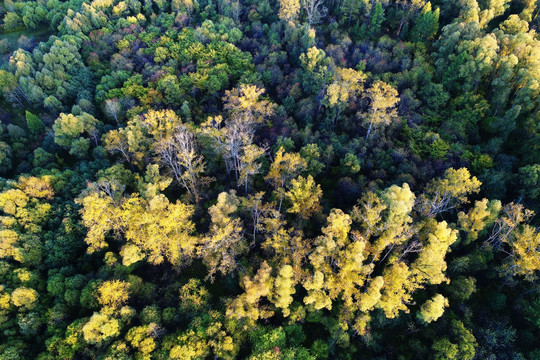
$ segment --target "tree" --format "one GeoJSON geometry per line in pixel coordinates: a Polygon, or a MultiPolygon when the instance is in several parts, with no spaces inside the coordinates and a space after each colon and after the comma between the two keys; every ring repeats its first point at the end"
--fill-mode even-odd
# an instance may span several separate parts
{"type": "Polygon", "coordinates": [[[114,118],[114,119],[117,124],[119,123],[119,118],[118,120],[121,111],[121,107],[119,103],[118,99],[114,98],[115,99],[109,99],[105,100],[104,107],[104,111],[106,115],[110,118],[114,118]]]}
{"type": "Polygon", "coordinates": [[[61,113],[53,125],[55,143],[69,149],[70,154],[75,155],[80,158],[84,157],[89,149],[90,139],[81,136],[85,134],[97,142],[97,128],[99,121],[88,113],[83,112],[77,115],[61,113]]]}
{"type": "Polygon", "coordinates": [[[386,268],[383,273],[384,286],[380,300],[377,306],[383,310],[387,318],[394,318],[398,315],[399,311],[409,312],[406,303],[410,303],[412,299],[410,292],[415,286],[409,282],[409,268],[404,262],[396,262],[391,266],[386,268]]]}
{"type": "Polygon", "coordinates": [[[264,319],[273,315],[273,312],[263,307],[258,306],[260,299],[264,297],[270,297],[274,286],[274,280],[271,276],[272,269],[265,260],[255,274],[251,279],[248,275],[243,277],[241,283],[245,291],[245,292],[229,303],[226,312],[226,316],[238,319],[245,319],[252,324],[259,319],[264,319]]]}
{"type": "Polygon", "coordinates": [[[376,38],[380,32],[381,26],[385,19],[384,12],[381,2],[377,2],[372,10],[369,18],[368,33],[371,39],[376,38]]]}
{"type": "Polygon", "coordinates": [[[538,271],[540,271],[540,231],[529,225],[525,225],[523,228],[517,231],[513,231],[513,235],[509,240],[510,250],[511,248],[510,257],[511,260],[507,270],[512,276],[522,276],[529,281],[535,281],[538,277],[538,271]]]}
{"type": "Polygon", "coordinates": [[[113,280],[111,281],[106,281],[101,284],[98,289],[99,296],[98,300],[101,305],[114,309],[118,310],[119,307],[126,303],[129,297],[129,284],[125,282],[118,280],[113,280]]]}
{"type": "Polygon", "coordinates": [[[352,69],[342,68],[336,68],[336,75],[333,82],[328,86],[325,98],[327,106],[336,110],[332,122],[334,127],[336,121],[339,117],[342,110],[348,103],[350,98],[354,98],[363,88],[363,82],[365,79],[365,75],[361,72],[352,69]]]}
{"type": "Polygon", "coordinates": [[[497,200],[488,201],[487,199],[483,199],[480,201],[476,201],[474,207],[470,209],[466,215],[463,211],[458,213],[458,222],[461,229],[467,232],[467,238],[465,244],[467,244],[477,239],[480,232],[493,223],[501,208],[501,203],[497,200]]]}
{"type": "Polygon", "coordinates": [[[11,301],[16,307],[28,310],[34,309],[37,305],[37,301],[39,296],[37,291],[33,289],[25,287],[17,287],[11,294],[11,301]]]}
{"type": "Polygon", "coordinates": [[[445,171],[444,177],[431,181],[426,188],[425,193],[420,196],[417,206],[422,213],[428,217],[433,217],[440,213],[454,208],[463,203],[468,203],[467,195],[471,193],[475,193],[479,192],[481,183],[475,176],[471,177],[467,168],[461,168],[457,170],[450,168],[445,171]]]}
{"type": "Polygon", "coordinates": [[[259,175],[261,164],[256,161],[261,158],[265,154],[265,150],[253,144],[249,144],[242,149],[244,150],[239,160],[239,172],[238,185],[244,185],[246,194],[248,191],[249,176],[259,175]]]}
{"type": "Polygon", "coordinates": [[[209,212],[212,222],[209,233],[202,239],[202,245],[200,249],[200,253],[203,261],[208,267],[208,278],[213,280],[217,271],[225,275],[234,271],[237,265],[236,258],[245,251],[246,247],[245,241],[242,235],[243,228],[239,218],[233,217],[237,210],[240,202],[234,191],[228,193],[223,192],[218,195],[218,200],[216,204],[209,208],[209,212]]]}
{"type": "Polygon", "coordinates": [[[282,200],[285,194],[285,185],[297,175],[297,173],[304,169],[307,165],[306,161],[297,153],[285,153],[282,146],[276,153],[275,158],[265,179],[273,185],[280,199],[278,211],[281,211],[282,200]]]}
{"type": "Polygon", "coordinates": [[[204,159],[198,152],[195,135],[185,126],[177,126],[176,131],[171,135],[157,140],[154,144],[154,150],[161,162],[170,169],[178,183],[184,187],[195,201],[201,200],[201,191],[206,180],[202,175],[205,170],[204,159]]]}
{"type": "Polygon", "coordinates": [[[431,3],[428,1],[424,6],[418,16],[415,20],[415,24],[410,33],[411,40],[415,42],[424,41],[433,37],[437,33],[439,25],[439,8],[436,8],[433,12],[431,7],[431,3]]]}
{"type": "Polygon", "coordinates": [[[304,219],[308,219],[312,214],[322,210],[319,202],[322,192],[320,185],[316,184],[312,176],[308,175],[307,179],[300,176],[296,179],[291,180],[291,188],[285,193],[285,197],[290,201],[292,205],[287,211],[291,213],[297,213],[304,219]]]}
{"type": "Polygon", "coordinates": [[[302,8],[305,10],[308,24],[310,28],[313,26],[318,24],[326,15],[327,10],[324,4],[323,0],[302,0],[302,8]]]}
{"type": "Polygon", "coordinates": [[[445,260],[446,253],[449,251],[451,245],[457,240],[458,232],[448,227],[446,221],[438,222],[432,219],[428,219],[425,225],[421,232],[421,238],[423,245],[418,257],[411,265],[412,275],[418,283],[439,284],[443,282],[449,282],[444,273],[447,267],[445,260]]]}
{"type": "Polygon", "coordinates": [[[444,308],[449,306],[448,300],[440,294],[435,294],[431,299],[427,301],[421,306],[420,311],[417,316],[420,320],[428,324],[439,319],[444,313],[444,308]]]}
{"type": "Polygon", "coordinates": [[[329,68],[330,62],[330,58],[328,58],[323,50],[313,46],[305,53],[300,55],[300,59],[301,65],[305,72],[302,83],[304,90],[305,91],[311,94],[317,94],[320,103],[322,102],[325,88],[327,83],[331,80],[331,74],[329,68]]]}
{"type": "Polygon", "coordinates": [[[279,18],[288,22],[294,23],[297,19],[298,15],[300,11],[300,0],[280,0],[279,18]]]}
{"type": "Polygon", "coordinates": [[[234,88],[233,90],[227,90],[223,99],[224,101],[224,109],[229,111],[229,116],[232,122],[241,122],[250,127],[254,127],[255,124],[259,124],[274,115],[275,105],[267,100],[260,99],[260,96],[266,91],[254,85],[242,85],[238,88],[234,88]]]}
{"type": "Polygon", "coordinates": [[[88,229],[85,240],[89,246],[88,252],[92,253],[108,247],[106,237],[112,232],[124,238],[124,242],[127,247],[122,249],[123,261],[126,266],[142,259],[142,253],[151,264],[162,264],[166,258],[174,266],[185,266],[194,258],[198,239],[191,235],[194,229],[194,224],[189,220],[194,211],[192,207],[181,202],[171,203],[166,197],[158,193],[170,185],[171,179],[160,180],[157,165],[149,167],[147,174],[147,183],[143,184],[143,189],[144,198],[135,193],[128,197],[124,197],[118,184],[104,182],[92,185],[88,194],[78,201],[82,206],[81,212],[83,223],[88,229]]]}
{"type": "Polygon", "coordinates": [[[44,131],[45,127],[41,119],[37,116],[28,111],[25,113],[27,125],[30,131],[33,135],[39,135],[44,131]]]}
{"type": "Polygon", "coordinates": [[[83,336],[85,341],[91,344],[98,344],[111,338],[119,335],[120,329],[120,322],[116,319],[110,317],[104,314],[94,313],[87,323],[86,323],[82,329],[83,336]]]}
{"type": "Polygon", "coordinates": [[[365,92],[365,96],[370,102],[368,113],[362,116],[365,122],[369,123],[368,130],[366,136],[366,141],[367,141],[373,125],[377,126],[390,124],[393,120],[397,119],[397,113],[396,106],[399,101],[398,92],[390,85],[382,81],[377,81],[365,92]]]}
{"type": "Polygon", "coordinates": [[[290,311],[289,307],[293,300],[292,295],[296,293],[294,286],[295,285],[292,266],[288,265],[284,265],[279,271],[278,275],[275,280],[274,285],[275,298],[274,305],[277,307],[282,309],[284,318],[290,316],[290,311]]]}

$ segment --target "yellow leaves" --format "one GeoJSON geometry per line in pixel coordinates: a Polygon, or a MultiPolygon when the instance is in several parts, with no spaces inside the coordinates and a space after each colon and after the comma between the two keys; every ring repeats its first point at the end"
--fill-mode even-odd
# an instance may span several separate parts
{"type": "Polygon", "coordinates": [[[336,68],[336,75],[334,81],[328,86],[327,90],[326,99],[332,108],[338,104],[344,104],[348,102],[350,97],[355,95],[363,89],[363,82],[366,77],[363,73],[349,68],[336,68]]]}
{"type": "Polygon", "coordinates": [[[6,292],[4,292],[4,286],[2,285],[0,285],[0,310],[4,310],[9,309],[10,305],[11,295],[6,292]]]}
{"type": "Polygon", "coordinates": [[[296,292],[294,287],[295,283],[293,276],[293,270],[292,266],[288,265],[282,266],[276,279],[274,285],[274,305],[279,308],[283,309],[283,316],[287,318],[290,314],[289,306],[293,301],[292,295],[296,292]]]}
{"type": "Polygon", "coordinates": [[[202,240],[202,246],[200,250],[203,260],[209,269],[208,277],[212,279],[217,271],[223,274],[227,274],[233,271],[236,266],[236,257],[246,249],[246,245],[242,235],[242,227],[240,219],[231,217],[236,211],[240,203],[234,191],[228,193],[223,192],[218,195],[218,201],[216,205],[212,206],[209,210],[212,220],[210,231],[202,240]]]}
{"type": "MultiPolygon", "coordinates": [[[[372,251],[374,259],[378,259],[381,253],[387,246],[400,245],[409,239],[413,234],[409,225],[413,220],[409,215],[413,208],[415,201],[415,196],[410,189],[408,184],[404,183],[401,187],[394,185],[385,190],[381,196],[386,206],[386,212],[384,229],[379,237],[372,246],[372,251]]],[[[382,208],[379,203],[377,210],[382,208]]]]}
{"type": "Polygon", "coordinates": [[[365,312],[373,310],[373,309],[381,297],[382,296],[381,291],[384,285],[384,278],[381,276],[377,276],[371,280],[366,292],[362,293],[359,298],[358,303],[358,307],[361,312],[365,312]]]}
{"type": "Polygon", "coordinates": [[[125,266],[129,266],[145,258],[144,254],[138,246],[132,244],[128,244],[124,246],[123,246],[120,252],[120,254],[122,257],[122,264],[125,266]]]}
{"type": "Polygon", "coordinates": [[[320,185],[316,184],[312,176],[308,175],[306,179],[301,176],[291,181],[291,189],[285,193],[286,198],[293,204],[287,211],[291,213],[297,213],[304,219],[308,219],[312,214],[322,210],[319,202],[322,192],[320,185]]]}
{"type": "Polygon", "coordinates": [[[467,202],[466,196],[471,193],[475,193],[479,192],[481,183],[475,176],[471,177],[471,176],[467,168],[461,168],[457,170],[450,168],[446,170],[443,178],[433,181],[428,187],[428,193],[438,194],[436,193],[448,194],[456,198],[461,202],[467,202]]]}
{"type": "Polygon", "coordinates": [[[45,176],[40,178],[36,177],[22,177],[19,179],[18,186],[25,194],[32,198],[39,198],[50,199],[53,197],[54,193],[53,189],[50,183],[50,176],[45,176]]]}
{"type": "Polygon", "coordinates": [[[280,0],[280,7],[278,15],[280,19],[287,21],[292,21],[294,22],[297,18],[300,11],[300,1],[298,0],[280,0]]]}
{"type": "Polygon", "coordinates": [[[254,277],[253,280],[248,277],[244,277],[243,284],[246,292],[245,295],[245,301],[250,304],[254,304],[262,297],[268,297],[273,287],[273,280],[270,275],[272,269],[265,260],[254,277]]]}
{"type": "Polygon", "coordinates": [[[18,189],[11,189],[0,193],[0,209],[4,212],[10,215],[16,215],[19,208],[23,208],[28,204],[29,198],[24,192],[18,189]]]}
{"type": "Polygon", "coordinates": [[[512,275],[524,276],[529,281],[533,281],[538,278],[537,273],[540,269],[540,232],[533,227],[528,225],[525,225],[522,230],[514,232],[513,240],[510,242],[512,253],[512,262],[511,271],[512,275]]]}
{"type": "Polygon", "coordinates": [[[201,317],[195,318],[191,324],[189,329],[180,335],[177,339],[177,344],[171,348],[169,355],[170,359],[179,359],[183,360],[190,359],[205,359],[211,354],[216,358],[230,359],[235,358],[235,354],[239,349],[232,337],[226,330],[225,326],[221,321],[221,315],[216,311],[211,311],[201,317]]]}
{"type": "Polygon", "coordinates": [[[156,342],[152,337],[153,327],[158,326],[155,324],[149,324],[151,325],[134,327],[129,330],[126,336],[126,340],[130,342],[133,347],[139,350],[143,357],[144,358],[150,359],[149,355],[156,347],[156,342]]]}
{"type": "Polygon", "coordinates": [[[197,337],[195,332],[193,330],[189,330],[178,338],[182,345],[175,345],[170,351],[169,355],[171,359],[187,360],[198,359],[202,359],[207,356],[209,351],[208,346],[205,341],[197,337]]]}
{"type": "Polygon", "coordinates": [[[70,147],[75,140],[85,133],[89,135],[94,132],[99,121],[91,115],[85,112],[82,112],[78,115],[61,113],[53,125],[55,143],[61,146],[70,147]]]}
{"type": "Polygon", "coordinates": [[[421,212],[426,216],[433,217],[438,214],[453,208],[460,204],[468,202],[467,196],[471,193],[475,193],[479,192],[481,183],[475,176],[471,177],[467,168],[461,168],[457,170],[451,168],[447,169],[443,178],[434,180],[428,184],[425,193],[420,197],[418,207],[421,212]]]}
{"type": "Polygon", "coordinates": [[[398,92],[391,85],[379,80],[374,83],[365,93],[366,97],[371,101],[369,113],[367,117],[368,121],[375,124],[383,124],[388,125],[397,116],[396,105],[400,100],[398,92]]]}
{"type": "Polygon", "coordinates": [[[123,263],[127,265],[142,259],[143,252],[151,263],[156,264],[163,262],[165,258],[174,265],[179,265],[195,256],[195,247],[198,242],[197,238],[190,235],[194,229],[194,224],[189,220],[193,212],[193,207],[180,202],[170,203],[167,198],[160,194],[146,200],[134,194],[126,198],[121,198],[117,204],[100,190],[85,196],[80,202],[83,206],[81,211],[83,224],[89,229],[85,240],[89,246],[88,252],[92,252],[107,247],[106,236],[112,231],[125,236],[127,247],[122,249],[123,263]]]}
{"type": "Polygon", "coordinates": [[[410,291],[414,285],[409,283],[408,279],[410,274],[409,268],[404,262],[396,262],[391,266],[386,268],[383,273],[383,277],[384,285],[381,298],[380,299],[376,306],[384,311],[386,318],[394,318],[398,315],[399,311],[409,312],[405,302],[410,302],[411,298],[410,291]]]}
{"type": "Polygon", "coordinates": [[[6,229],[0,229],[0,258],[15,257],[17,252],[15,245],[19,239],[19,235],[15,231],[6,229]]]}
{"type": "Polygon", "coordinates": [[[332,209],[327,219],[328,225],[322,229],[323,234],[333,239],[340,247],[344,246],[348,236],[352,222],[349,215],[345,214],[341,209],[332,209]]]}
{"type": "Polygon", "coordinates": [[[272,269],[265,260],[255,275],[252,280],[249,276],[244,276],[242,282],[245,292],[231,302],[227,309],[226,316],[238,319],[247,318],[252,325],[257,320],[261,318],[266,318],[272,316],[273,312],[259,306],[259,302],[262,297],[270,297],[274,284],[273,278],[271,276],[272,269]]]}
{"type": "Polygon", "coordinates": [[[242,122],[250,126],[254,123],[260,123],[265,119],[271,117],[274,113],[275,105],[266,100],[259,100],[260,96],[266,91],[254,85],[247,85],[243,84],[239,87],[225,92],[224,103],[224,109],[229,111],[231,116],[232,120],[242,122]]]}
{"type": "Polygon", "coordinates": [[[370,191],[365,193],[355,206],[353,208],[350,215],[352,220],[358,223],[364,230],[364,234],[368,240],[372,234],[378,234],[381,229],[379,225],[382,219],[381,213],[387,208],[387,205],[383,202],[381,198],[374,193],[370,191]]]}
{"type": "Polygon", "coordinates": [[[439,284],[448,280],[444,275],[447,265],[444,259],[447,252],[449,252],[450,246],[457,240],[458,232],[448,227],[446,221],[438,222],[432,219],[428,219],[426,224],[420,235],[423,242],[424,246],[418,257],[411,266],[412,272],[417,282],[421,283],[426,282],[430,284],[439,284]]]}
{"type": "Polygon", "coordinates": [[[14,290],[11,295],[11,302],[17,307],[28,310],[33,309],[37,305],[38,295],[37,291],[33,289],[25,287],[19,287],[14,290]]]}
{"type": "Polygon", "coordinates": [[[275,158],[265,179],[266,180],[271,182],[277,190],[283,188],[286,182],[295,177],[298,172],[306,168],[307,162],[297,153],[285,153],[285,152],[282,146],[276,153],[275,158]]]}
{"type": "Polygon", "coordinates": [[[317,310],[325,308],[331,310],[332,306],[332,302],[330,298],[327,293],[323,290],[324,286],[325,278],[323,273],[319,271],[316,271],[311,278],[305,279],[302,284],[307,291],[308,291],[308,295],[304,299],[304,303],[307,305],[311,305],[317,310]]]}
{"type": "Polygon", "coordinates": [[[116,220],[120,220],[120,209],[117,208],[110,197],[102,196],[98,193],[92,193],[79,201],[83,206],[81,211],[83,223],[88,230],[85,241],[89,246],[88,251],[90,253],[106,248],[108,245],[105,241],[105,237],[111,229],[120,228],[116,220]]]}
{"type": "Polygon", "coordinates": [[[107,281],[101,284],[98,289],[98,300],[100,304],[107,307],[118,308],[125,304],[129,298],[129,283],[118,280],[110,280],[112,281],[107,281]]]}
{"type": "Polygon", "coordinates": [[[98,344],[110,338],[118,335],[120,331],[120,322],[116,319],[111,318],[106,315],[98,313],[94,313],[88,322],[84,325],[82,329],[83,335],[85,341],[91,344],[98,344]]]}
{"type": "Polygon", "coordinates": [[[318,65],[321,66],[323,71],[327,70],[327,65],[322,65],[326,56],[325,52],[321,49],[316,48],[318,47],[312,46],[314,47],[309,48],[306,54],[301,54],[300,59],[302,65],[306,70],[311,72],[315,71],[318,65]]]}
{"type": "Polygon", "coordinates": [[[430,323],[437,320],[442,316],[444,312],[444,308],[449,306],[448,300],[440,294],[436,294],[429,300],[428,300],[421,306],[420,311],[417,315],[419,319],[426,323],[430,323]]]}
{"type": "Polygon", "coordinates": [[[470,209],[467,213],[461,212],[458,213],[458,222],[461,228],[467,232],[467,243],[476,240],[478,237],[478,233],[484,229],[488,224],[489,222],[493,223],[493,217],[497,215],[501,208],[501,202],[497,200],[488,202],[487,198],[480,201],[476,201],[474,208],[470,209]]]}
{"type": "Polygon", "coordinates": [[[145,114],[144,118],[143,123],[147,128],[149,133],[156,139],[165,138],[163,137],[171,136],[175,131],[182,123],[180,119],[173,110],[166,109],[168,110],[150,110],[145,114]]]}
{"type": "Polygon", "coordinates": [[[210,295],[207,289],[202,285],[200,280],[192,278],[184,285],[179,289],[179,294],[180,306],[182,310],[187,311],[199,311],[202,309],[206,308],[210,295]]]}

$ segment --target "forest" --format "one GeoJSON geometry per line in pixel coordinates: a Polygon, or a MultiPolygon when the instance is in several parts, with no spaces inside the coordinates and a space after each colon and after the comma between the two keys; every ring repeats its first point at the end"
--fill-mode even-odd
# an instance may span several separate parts
{"type": "Polygon", "coordinates": [[[0,15],[0,360],[199,360],[236,359],[259,360],[540,360],[540,229],[540,138],[540,0],[3,0],[0,15]]]}

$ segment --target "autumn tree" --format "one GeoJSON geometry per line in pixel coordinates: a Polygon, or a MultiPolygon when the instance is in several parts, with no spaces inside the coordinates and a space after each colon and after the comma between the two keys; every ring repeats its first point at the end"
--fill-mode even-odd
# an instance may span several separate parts
{"type": "Polygon", "coordinates": [[[350,98],[354,98],[359,92],[363,90],[363,82],[365,79],[365,75],[361,72],[347,68],[337,68],[334,80],[328,87],[326,91],[325,101],[327,106],[334,110],[334,114],[332,120],[332,127],[334,127],[336,122],[344,108],[348,105],[350,98]]]}
{"type": "Polygon", "coordinates": [[[285,193],[285,197],[291,202],[292,206],[287,211],[291,213],[297,213],[304,219],[308,218],[314,213],[320,211],[321,207],[319,202],[322,192],[320,185],[316,184],[312,176],[308,175],[307,179],[300,176],[296,179],[291,180],[291,185],[289,190],[285,193]]]}
{"type": "Polygon", "coordinates": [[[237,265],[237,257],[245,251],[246,247],[245,241],[242,234],[243,230],[241,221],[236,215],[240,201],[233,190],[229,193],[223,192],[218,195],[218,200],[216,204],[209,208],[209,212],[212,222],[209,233],[202,239],[202,245],[199,251],[203,261],[208,266],[208,278],[213,279],[218,271],[224,275],[226,275],[234,271],[237,265]]]}
{"type": "Polygon", "coordinates": [[[307,166],[306,162],[298,153],[286,153],[282,147],[275,153],[275,158],[265,179],[273,185],[276,192],[279,197],[279,204],[278,211],[281,211],[282,200],[285,194],[285,186],[302,170],[307,166]]]}
{"type": "Polygon", "coordinates": [[[467,196],[471,193],[477,193],[480,189],[481,182],[475,177],[470,175],[469,171],[465,168],[461,168],[457,170],[451,168],[447,169],[443,178],[436,179],[430,182],[426,188],[425,193],[420,196],[417,206],[422,213],[428,217],[433,217],[440,213],[454,208],[461,204],[468,202],[467,196]]]}
{"type": "Polygon", "coordinates": [[[373,125],[377,126],[388,125],[397,118],[397,113],[396,104],[400,101],[397,90],[396,90],[390,85],[382,81],[376,81],[370,88],[365,91],[365,97],[370,101],[368,113],[361,116],[364,121],[369,124],[366,136],[366,141],[367,141],[373,125]]]}
{"type": "Polygon", "coordinates": [[[280,3],[279,18],[286,21],[294,23],[296,20],[300,11],[300,0],[281,0],[280,3]]]}

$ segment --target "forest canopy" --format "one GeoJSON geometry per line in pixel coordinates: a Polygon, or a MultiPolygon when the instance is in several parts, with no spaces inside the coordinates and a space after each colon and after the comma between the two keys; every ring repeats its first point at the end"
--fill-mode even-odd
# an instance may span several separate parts
{"type": "Polygon", "coordinates": [[[99,359],[103,360],[204,359],[301,360],[335,359],[534,360],[540,359],[540,220],[540,60],[540,2],[533,0],[66,0],[4,0],[0,12],[0,360],[99,359]]]}

